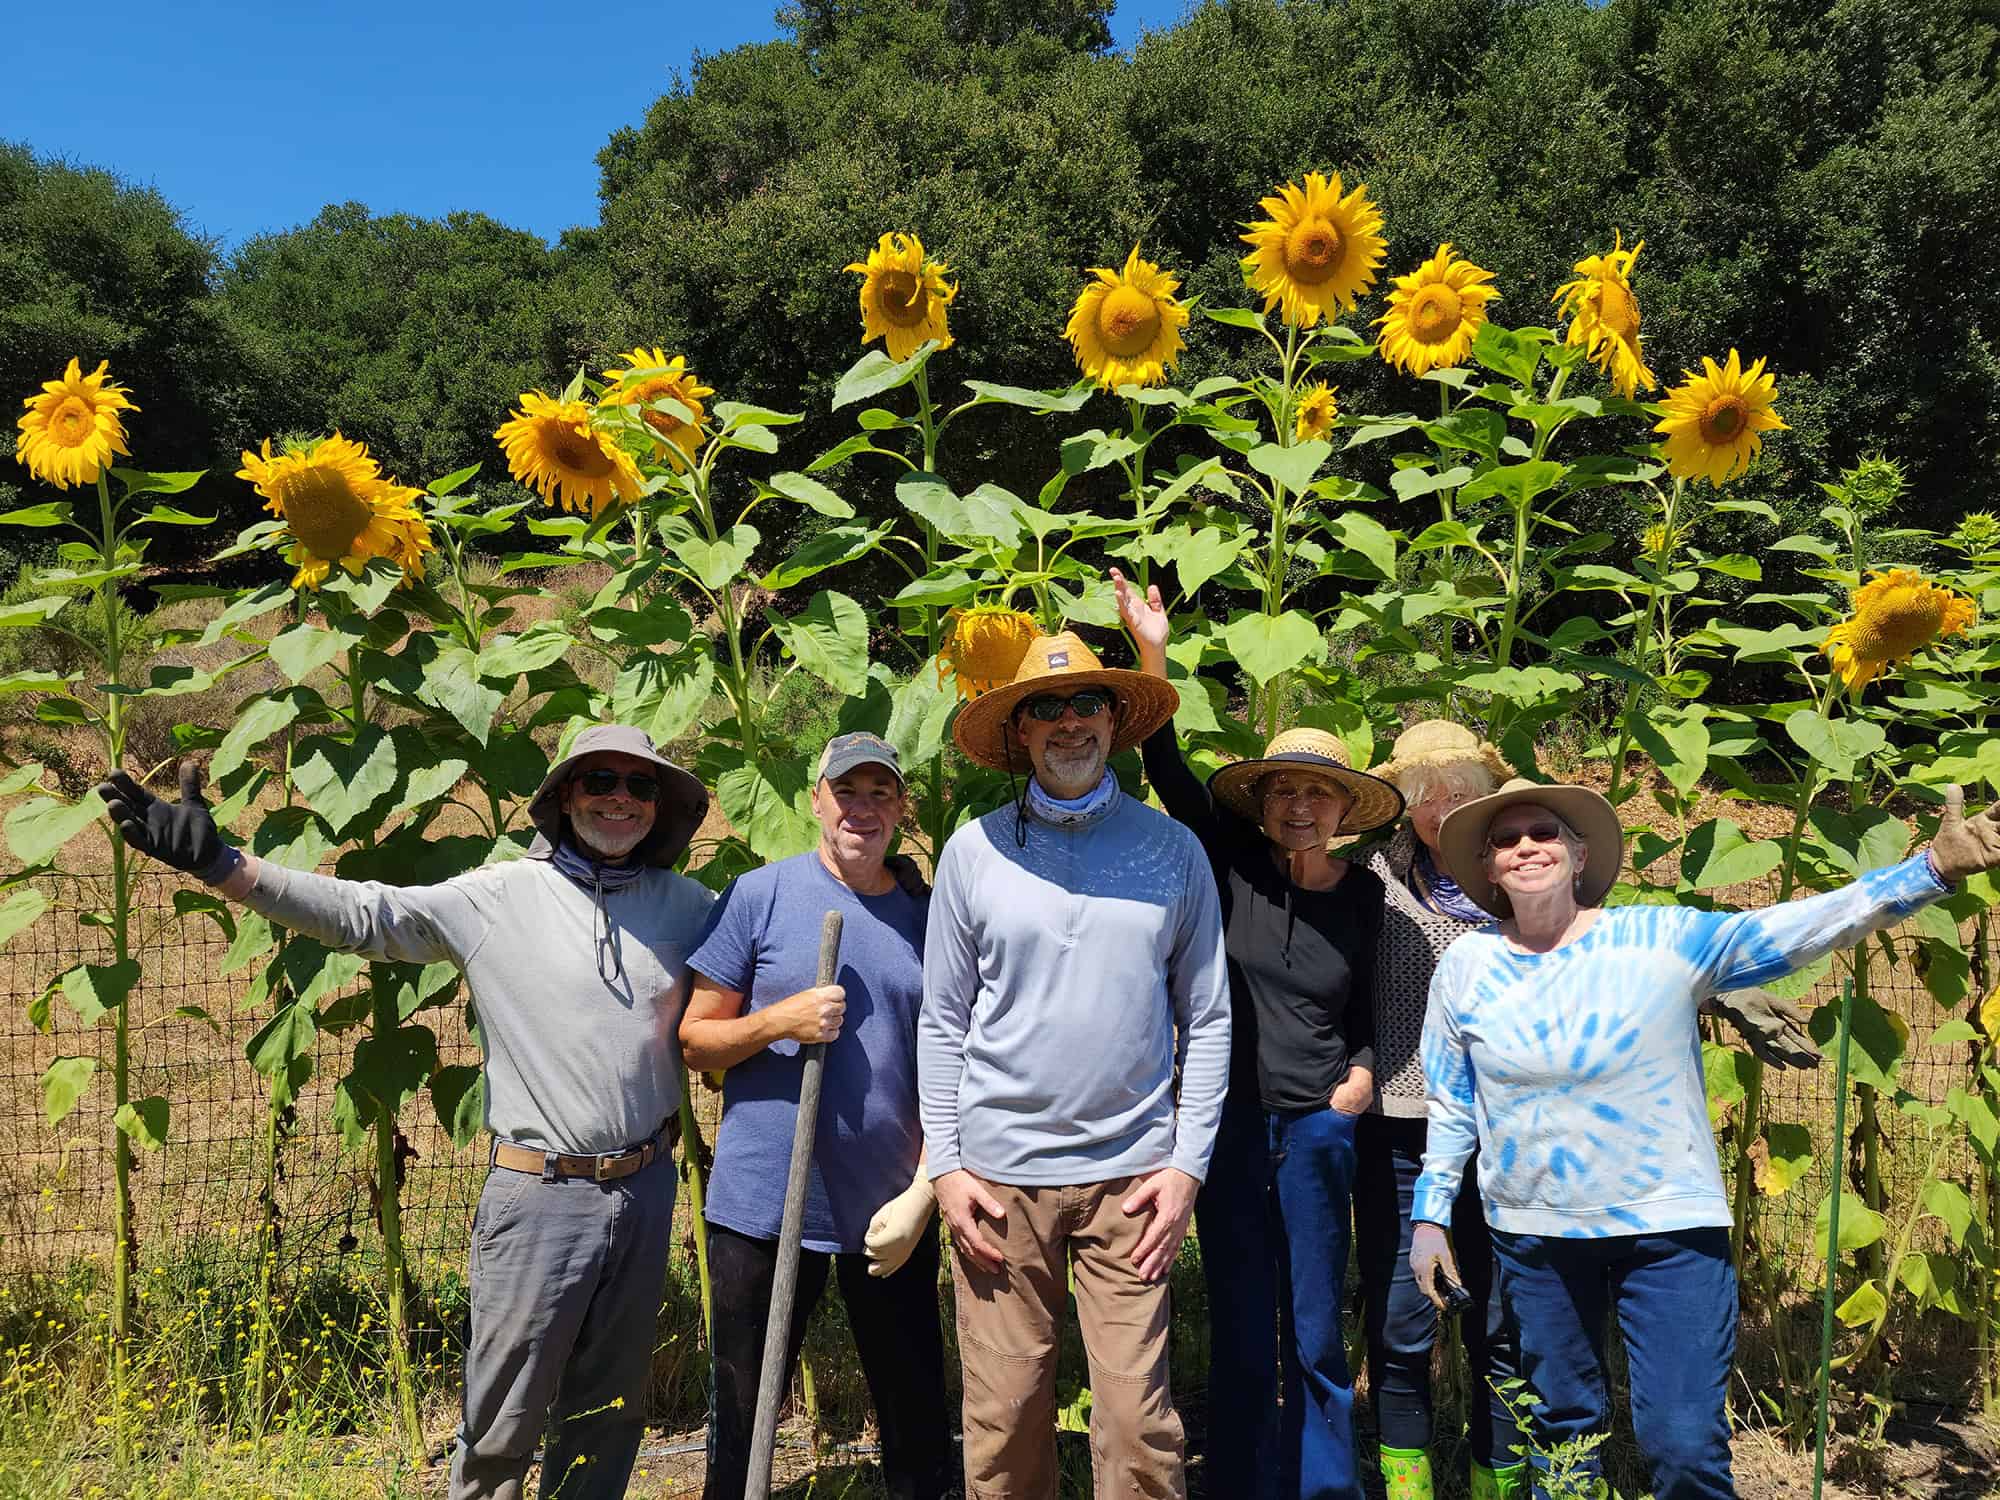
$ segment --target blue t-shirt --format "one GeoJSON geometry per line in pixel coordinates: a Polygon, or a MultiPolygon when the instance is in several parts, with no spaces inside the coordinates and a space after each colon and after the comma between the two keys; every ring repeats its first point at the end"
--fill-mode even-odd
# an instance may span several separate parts
{"type": "MultiPolygon", "coordinates": [[[[805,1248],[830,1253],[860,1253],[869,1220],[881,1205],[911,1184],[922,1142],[917,1096],[915,1032],[921,997],[926,904],[898,887],[881,896],[860,896],[834,878],[814,850],[742,875],[722,895],[687,966],[718,985],[746,995],[746,1014],[815,985],[824,913],[839,909],[845,918],[836,982],[846,987],[846,1013],[840,1036],[827,1047],[802,1239],[805,1248]]],[[[705,1210],[708,1221],[753,1237],[776,1239],[780,1226],[801,1082],[800,1043],[785,1039],[735,1065],[725,1073],[723,1112],[705,1210]]]]}

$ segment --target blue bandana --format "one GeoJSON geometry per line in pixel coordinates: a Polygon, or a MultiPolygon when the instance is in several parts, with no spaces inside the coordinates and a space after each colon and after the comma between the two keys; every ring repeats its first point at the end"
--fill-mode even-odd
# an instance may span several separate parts
{"type": "Polygon", "coordinates": [[[1096,787],[1081,797],[1073,799],[1058,799],[1047,793],[1032,775],[1027,782],[1026,799],[1029,808],[1039,820],[1060,827],[1072,827],[1092,821],[1109,808],[1119,791],[1116,777],[1107,769],[1096,787]]]}
{"type": "Polygon", "coordinates": [[[1416,892],[1421,896],[1427,894],[1430,903],[1442,914],[1460,920],[1485,924],[1494,920],[1493,915],[1473,901],[1451,877],[1438,868],[1429,848],[1418,841],[1411,872],[1420,876],[1423,887],[1416,892]]]}
{"type": "Polygon", "coordinates": [[[601,888],[606,891],[622,890],[644,875],[646,866],[635,860],[619,865],[602,864],[578,848],[565,837],[554,849],[553,860],[556,869],[585,889],[601,888]]]}

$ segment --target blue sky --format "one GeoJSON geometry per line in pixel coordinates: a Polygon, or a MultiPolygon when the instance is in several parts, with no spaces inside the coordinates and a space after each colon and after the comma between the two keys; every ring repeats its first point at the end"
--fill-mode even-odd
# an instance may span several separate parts
{"type": "MultiPolygon", "coordinates": [[[[350,0],[157,0],[95,9],[80,39],[74,13],[47,4],[23,11],[7,27],[11,53],[0,90],[0,139],[153,186],[185,212],[191,228],[233,247],[249,236],[302,224],[328,202],[360,200],[373,211],[434,215],[474,209],[552,240],[566,227],[597,220],[595,154],[616,127],[640,122],[646,108],[696,56],[776,36],[775,0],[667,0],[609,9],[502,0],[350,0]]],[[[1112,26],[1119,47],[1184,15],[1190,0],[1120,0],[1112,26]]]]}

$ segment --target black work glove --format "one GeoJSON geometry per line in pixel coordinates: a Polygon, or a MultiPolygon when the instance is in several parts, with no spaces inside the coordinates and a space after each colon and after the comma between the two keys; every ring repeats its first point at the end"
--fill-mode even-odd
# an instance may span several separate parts
{"type": "Polygon", "coordinates": [[[931,888],[925,879],[920,868],[911,856],[900,854],[889,854],[884,857],[884,865],[902,890],[914,898],[922,901],[931,895],[931,888]]]}
{"type": "Polygon", "coordinates": [[[123,770],[114,771],[97,789],[108,814],[129,847],[209,883],[222,879],[237,862],[237,850],[225,843],[201,794],[203,777],[199,764],[188,759],[180,765],[181,800],[170,804],[150,794],[123,770]]]}

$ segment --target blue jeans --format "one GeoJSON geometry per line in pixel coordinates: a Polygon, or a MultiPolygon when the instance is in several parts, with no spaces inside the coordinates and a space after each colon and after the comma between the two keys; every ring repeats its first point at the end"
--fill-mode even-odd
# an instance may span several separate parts
{"type": "Polygon", "coordinates": [[[1650,1468],[1656,1500],[1734,1500],[1725,1392],[1735,1347],[1739,1294],[1725,1229],[1701,1228],[1654,1235],[1562,1238],[1492,1232],[1504,1300],[1520,1334],[1525,1379],[1543,1403],[1535,1423],[1545,1446],[1601,1431],[1610,1425],[1610,1402],[1603,1362],[1607,1313],[1616,1311],[1628,1359],[1630,1400],[1637,1445],[1650,1468]]]}
{"type": "MultiPolygon", "coordinates": [[[[1365,1115],[1357,1122],[1357,1173],[1354,1187],[1356,1252],[1362,1283],[1371,1390],[1382,1444],[1409,1451],[1427,1449],[1434,1435],[1431,1378],[1432,1347],[1439,1327],[1438,1313],[1417,1285],[1409,1263],[1414,1186],[1420,1172],[1427,1133],[1425,1119],[1365,1115]]],[[[1493,1384],[1519,1374],[1517,1340],[1494,1289],[1495,1263],[1476,1183],[1476,1156],[1466,1164],[1464,1184],[1452,1210],[1451,1241],[1463,1283],[1475,1302],[1457,1320],[1475,1390],[1469,1397],[1468,1436],[1472,1460],[1489,1469],[1519,1462],[1519,1431],[1493,1384]]]]}
{"type": "Polygon", "coordinates": [[[1349,1245],[1349,1204],[1355,1168],[1354,1117],[1328,1108],[1301,1112],[1265,1111],[1232,1091],[1196,1210],[1212,1324],[1206,1464],[1209,1492],[1267,1500],[1361,1500],[1352,1417],[1353,1394],[1340,1318],[1349,1245]]]}

